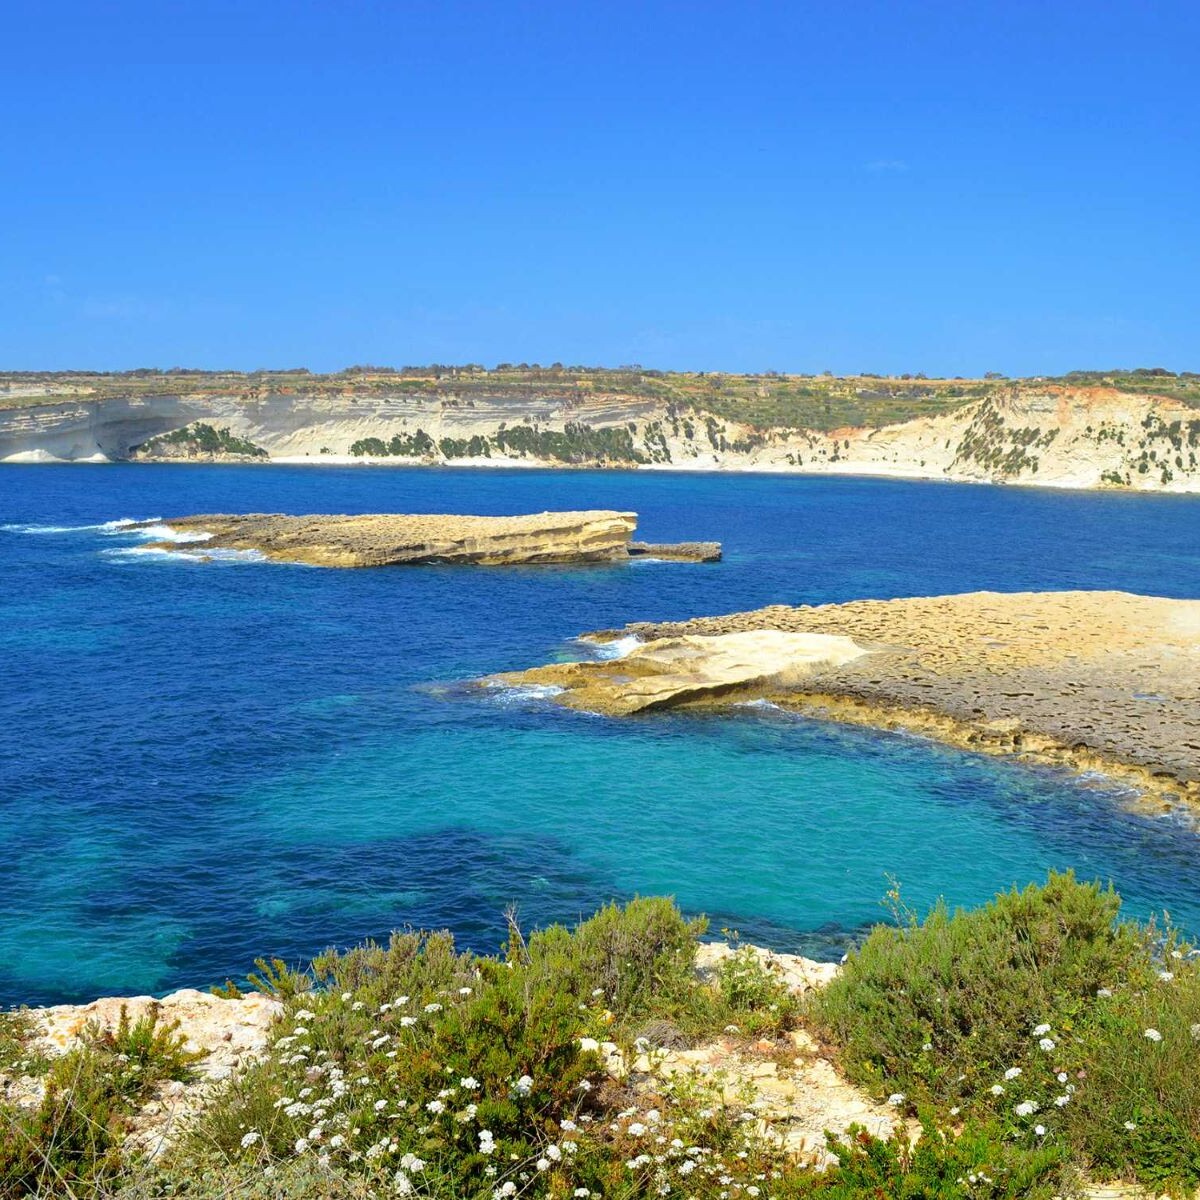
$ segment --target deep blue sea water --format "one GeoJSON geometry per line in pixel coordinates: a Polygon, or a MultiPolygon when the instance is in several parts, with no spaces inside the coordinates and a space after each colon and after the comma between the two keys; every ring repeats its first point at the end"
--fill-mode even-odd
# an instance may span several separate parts
{"type": "Polygon", "coordinates": [[[526,923],[576,919],[610,898],[662,892],[757,941],[831,957],[876,919],[891,876],[917,908],[939,896],[968,905],[1061,867],[1115,882],[1137,916],[1166,908],[1182,927],[1200,932],[1199,836],[1186,818],[1135,815],[1117,792],[1058,773],[941,748],[918,739],[833,727],[763,710],[611,721],[453,686],[481,674],[582,654],[574,635],[635,620],[733,611],[775,602],[809,603],[995,588],[1119,588],[1177,597],[1200,597],[1200,498],[1095,494],[866,480],[744,475],[135,465],[103,467],[0,467],[0,913],[0,1002],[44,1003],[237,979],[262,952],[294,960],[408,924],[452,928],[468,945],[491,951],[502,939],[504,906],[516,900],[526,923]],[[134,553],[136,538],[87,527],[114,520],[213,511],[509,513],[602,507],[637,510],[646,540],[721,539],[727,558],[715,566],[643,563],[579,568],[326,570],[250,562],[198,563],[134,553]]]}

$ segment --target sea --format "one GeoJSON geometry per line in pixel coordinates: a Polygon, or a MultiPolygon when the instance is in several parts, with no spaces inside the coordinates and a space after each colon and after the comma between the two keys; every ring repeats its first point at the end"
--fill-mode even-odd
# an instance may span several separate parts
{"type": "Polygon", "coordinates": [[[1166,914],[1184,932],[1200,931],[1197,825],[1185,811],[1146,812],[1107,781],[959,751],[923,739],[822,723],[761,706],[614,720],[561,710],[534,691],[469,686],[480,675],[596,653],[576,637],[634,621],[733,612],[775,603],[806,604],[992,589],[1097,588],[1200,597],[1200,498],[841,478],[720,473],[144,464],[0,467],[0,1004],[69,1002],[240,980],[261,954],[301,964],[318,952],[409,927],[451,929],[463,945],[488,953],[500,946],[510,905],[526,928],[580,920],[608,901],[659,894],[756,944],[836,960],[890,913],[884,898],[893,885],[917,912],[938,900],[968,907],[1066,868],[1117,887],[1132,917],[1166,914]],[[319,569],[229,553],[215,561],[153,551],[127,522],[205,512],[422,512],[508,514],[597,507],[636,511],[644,540],[721,540],[725,560],[709,565],[645,561],[576,567],[319,569]]]}

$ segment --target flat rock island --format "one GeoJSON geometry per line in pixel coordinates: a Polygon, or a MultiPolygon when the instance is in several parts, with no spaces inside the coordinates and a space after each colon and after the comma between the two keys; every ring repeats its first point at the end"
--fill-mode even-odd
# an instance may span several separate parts
{"type": "Polygon", "coordinates": [[[630,542],[638,521],[635,513],[597,510],[512,516],[488,516],[433,514],[299,515],[269,514],[216,514],[187,516],[145,525],[165,525],[182,539],[152,543],[160,550],[183,550],[192,557],[203,556],[206,550],[253,550],[272,560],[328,567],[371,567],[411,564],[446,563],[483,565],[560,564],[621,561],[640,555],[699,562],[719,560],[722,551],[718,543],[688,543],[650,546],[630,542]]]}
{"type": "Polygon", "coordinates": [[[1099,772],[1130,782],[1144,794],[1200,801],[1200,601],[1159,598],[1112,591],[1066,591],[1033,593],[979,593],[799,607],[782,606],[673,623],[640,623],[585,639],[633,647],[621,657],[592,662],[557,663],[499,677],[504,684],[539,684],[562,705],[616,716],[677,705],[711,705],[761,700],[814,716],[928,735],[956,745],[1099,772]]]}

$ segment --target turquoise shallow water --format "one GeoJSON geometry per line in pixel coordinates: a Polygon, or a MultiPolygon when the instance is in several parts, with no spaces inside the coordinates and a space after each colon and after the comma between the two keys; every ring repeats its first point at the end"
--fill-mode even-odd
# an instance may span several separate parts
{"type": "Polygon", "coordinates": [[[663,892],[758,941],[833,957],[883,913],[879,901],[893,876],[911,903],[972,903],[1061,866],[1117,883],[1138,916],[1166,907],[1183,927],[1200,931],[1196,830],[1182,816],[1135,816],[1111,788],[904,738],[830,727],[755,707],[724,717],[669,715],[621,723],[568,713],[503,693],[482,698],[455,685],[473,676],[584,652],[569,639],[591,628],[759,606],[993,588],[1114,587],[1180,597],[1200,595],[1200,501],[846,479],[572,472],[130,466],[0,469],[0,845],[0,1002],[51,1002],[121,991],[156,991],[239,976],[264,951],[293,959],[407,924],[449,926],[475,948],[495,948],[510,900],[530,923],[581,916],[609,898],[663,892]],[[218,510],[516,512],[590,506],[636,509],[646,539],[722,538],[728,558],[717,566],[639,563],[608,567],[489,570],[437,568],[344,572],[235,561],[204,565],[137,553],[137,539],[96,525],[122,518],[218,510]]]}

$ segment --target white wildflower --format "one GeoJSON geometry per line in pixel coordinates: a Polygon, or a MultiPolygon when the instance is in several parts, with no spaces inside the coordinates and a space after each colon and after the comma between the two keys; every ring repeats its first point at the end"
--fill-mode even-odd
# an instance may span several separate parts
{"type": "Polygon", "coordinates": [[[1068,1094],[1058,1095],[1054,1100],[1054,1104],[1059,1107],[1064,1107],[1070,1102],[1070,1095],[1068,1094]]]}
{"type": "Polygon", "coordinates": [[[1043,1023],[1038,1025],[1033,1029],[1032,1036],[1039,1038],[1049,1033],[1051,1029],[1051,1025],[1047,1023],[1043,1023]]]}
{"type": "Polygon", "coordinates": [[[435,1099],[425,1104],[426,1110],[432,1114],[436,1115],[445,1111],[445,1105],[443,1101],[435,1099]]]}
{"type": "Polygon", "coordinates": [[[1157,1043],[1163,1041],[1163,1036],[1157,1029],[1149,1028],[1144,1031],[1144,1037],[1148,1040],[1157,1043]]]}
{"type": "Polygon", "coordinates": [[[1054,1050],[1056,1045],[1053,1039],[1046,1037],[1041,1039],[1038,1044],[1040,1049],[1047,1052],[1054,1050]]]}
{"type": "Polygon", "coordinates": [[[1031,1115],[1037,1111],[1038,1107],[1037,1103],[1032,1101],[1023,1101],[1014,1107],[1014,1114],[1022,1117],[1031,1115]]]}
{"type": "Polygon", "coordinates": [[[590,1037],[583,1037],[579,1038],[580,1048],[583,1052],[591,1052],[598,1051],[600,1047],[599,1041],[590,1037]]]}
{"type": "Polygon", "coordinates": [[[241,1143],[242,1148],[248,1148],[261,1140],[261,1134],[253,1130],[242,1136],[241,1143]]]}
{"type": "Polygon", "coordinates": [[[417,1023],[417,1018],[412,1016],[402,1016],[399,1024],[403,1027],[411,1027],[417,1023]]]}
{"type": "Polygon", "coordinates": [[[1164,982],[1171,982],[1174,978],[1174,973],[1168,970],[1164,970],[1159,972],[1158,978],[1164,982]]]}
{"type": "Polygon", "coordinates": [[[425,1161],[416,1156],[411,1153],[407,1153],[400,1159],[400,1164],[403,1169],[416,1173],[423,1171],[426,1165],[425,1161]]]}
{"type": "Polygon", "coordinates": [[[888,1104],[895,1106],[900,1106],[906,1101],[906,1094],[897,1092],[892,1094],[888,1098],[888,1104]]]}
{"type": "Polygon", "coordinates": [[[1114,993],[1107,987],[1102,987],[1098,989],[1096,994],[1098,998],[1110,998],[1114,993]]]}
{"type": "Polygon", "coordinates": [[[467,1076],[460,1079],[460,1086],[467,1090],[477,1090],[480,1086],[479,1081],[472,1076],[467,1076]]]}
{"type": "Polygon", "coordinates": [[[1044,1125],[1039,1124],[1035,1126],[1034,1131],[1035,1135],[1039,1137],[1044,1137],[1046,1133],[1046,1129],[1044,1125]]]}
{"type": "Polygon", "coordinates": [[[1135,1123],[1131,1121],[1126,1121],[1123,1126],[1126,1130],[1131,1132],[1136,1130],[1137,1127],[1135,1123]]]}
{"type": "Polygon", "coordinates": [[[1006,1080],[1011,1080],[1019,1077],[1022,1073],[1022,1069],[1018,1067],[1011,1067],[1005,1071],[1003,1078],[1006,1080]]]}
{"type": "Polygon", "coordinates": [[[999,1096],[1004,1094],[1005,1090],[1003,1086],[999,1084],[991,1085],[990,1093],[995,1096],[999,1096]]]}
{"type": "Polygon", "coordinates": [[[435,1002],[430,1003],[425,1005],[423,1010],[427,1013],[435,1013],[441,1011],[443,1006],[439,1003],[435,1002]]]}
{"type": "Polygon", "coordinates": [[[306,1138],[301,1137],[296,1140],[294,1144],[294,1150],[297,1155],[302,1155],[308,1148],[309,1144],[306,1138]]]}
{"type": "Polygon", "coordinates": [[[533,1085],[533,1079],[527,1075],[522,1075],[516,1082],[513,1089],[521,1096],[527,1095],[531,1092],[533,1085]]]}
{"type": "Polygon", "coordinates": [[[538,1159],[536,1163],[536,1168],[539,1172],[543,1172],[549,1169],[551,1164],[548,1159],[543,1157],[538,1159]]]}

